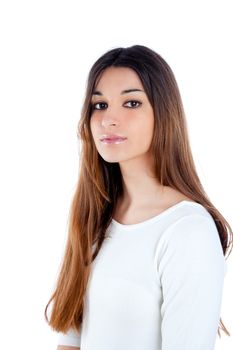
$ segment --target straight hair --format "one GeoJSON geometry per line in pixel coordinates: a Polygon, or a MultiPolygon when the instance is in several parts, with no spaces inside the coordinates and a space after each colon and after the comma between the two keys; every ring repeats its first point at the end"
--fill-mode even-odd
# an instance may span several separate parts
{"type": "MultiPolygon", "coordinates": [[[[186,119],[179,89],[174,75],[170,67],[160,55],[147,47],[140,44],[125,48],[120,47],[112,49],[105,53],[94,63],[89,72],[84,100],[81,112],[81,117],[78,123],[77,134],[82,144],[79,162],[79,172],[76,186],[69,212],[69,220],[67,241],[59,272],[55,289],[47,304],[44,312],[46,320],[53,330],[66,333],[71,327],[80,332],[83,316],[84,301],[90,272],[91,264],[97,255],[106,236],[106,231],[111,222],[118,198],[123,192],[122,177],[119,164],[106,162],[98,153],[94,143],[90,127],[90,120],[93,108],[91,102],[92,94],[103,72],[109,67],[127,67],[132,69],[138,74],[154,112],[156,132],[153,136],[152,143],[152,150],[154,157],[154,173],[160,184],[177,190],[194,201],[204,206],[213,218],[217,228],[224,256],[229,252],[228,257],[232,250],[232,240],[233,232],[228,222],[212,203],[205,191],[197,174],[190,146],[186,119]],[[47,313],[48,307],[53,300],[51,315],[49,320],[47,313]]],[[[229,336],[231,336],[221,319],[218,328],[218,334],[221,338],[220,328],[229,336]]]]}

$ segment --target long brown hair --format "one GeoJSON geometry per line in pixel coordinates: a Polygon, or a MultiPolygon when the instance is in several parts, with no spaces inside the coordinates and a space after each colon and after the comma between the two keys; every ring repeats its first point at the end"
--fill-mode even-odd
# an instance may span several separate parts
{"type": "MultiPolygon", "coordinates": [[[[121,171],[118,163],[108,163],[98,153],[93,140],[90,128],[90,119],[92,112],[91,97],[97,83],[105,69],[111,66],[131,68],[136,72],[141,80],[151,105],[154,111],[156,130],[156,138],[154,133],[152,147],[155,163],[155,174],[162,185],[172,187],[206,208],[214,219],[219,235],[224,255],[229,251],[228,257],[232,249],[232,239],[233,233],[230,225],[208,198],[197,174],[189,142],[188,132],[184,110],[178,86],[171,68],[160,55],[147,47],[140,45],[136,45],[126,48],[114,48],[104,54],[95,62],[90,71],[88,77],[85,96],[77,131],[82,144],[79,162],[79,172],[76,188],[70,208],[68,234],[66,246],[55,289],[45,309],[45,318],[54,331],[65,332],[71,327],[80,332],[83,315],[84,298],[90,271],[91,263],[97,255],[106,236],[106,230],[111,222],[118,198],[123,192],[121,171]],[[49,321],[47,311],[49,305],[53,300],[53,306],[49,321]]],[[[230,336],[221,319],[217,333],[221,338],[220,329],[230,336]]]]}

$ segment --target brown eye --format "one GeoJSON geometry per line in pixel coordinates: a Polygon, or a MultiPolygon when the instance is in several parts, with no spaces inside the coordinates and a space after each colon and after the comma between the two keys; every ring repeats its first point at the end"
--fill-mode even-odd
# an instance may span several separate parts
{"type": "Polygon", "coordinates": [[[128,104],[130,103],[132,107],[129,108],[135,108],[142,104],[141,102],[134,100],[132,100],[125,103],[128,104]],[[139,105],[134,105],[137,104],[139,105]]]}
{"type": "Polygon", "coordinates": [[[93,110],[100,110],[105,108],[102,108],[104,104],[105,105],[107,104],[103,102],[99,102],[92,105],[93,110]],[[99,106],[97,109],[96,106],[100,105],[100,109],[99,106]]]}

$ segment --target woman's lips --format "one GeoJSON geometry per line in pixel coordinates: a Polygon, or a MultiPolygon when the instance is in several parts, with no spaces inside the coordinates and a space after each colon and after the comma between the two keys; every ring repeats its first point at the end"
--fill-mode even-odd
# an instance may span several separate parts
{"type": "Polygon", "coordinates": [[[127,138],[116,137],[112,138],[113,137],[109,138],[105,138],[100,140],[102,143],[107,144],[115,144],[124,143],[122,142],[126,141],[127,138]]]}

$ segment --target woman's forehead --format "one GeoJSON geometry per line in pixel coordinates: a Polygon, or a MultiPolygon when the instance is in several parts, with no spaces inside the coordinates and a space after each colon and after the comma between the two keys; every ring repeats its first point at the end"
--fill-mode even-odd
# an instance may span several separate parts
{"type": "Polygon", "coordinates": [[[139,77],[137,73],[133,69],[126,67],[109,67],[103,72],[97,82],[93,91],[93,95],[104,95],[105,91],[110,89],[120,93],[120,94],[124,94],[130,92],[145,92],[143,86],[139,77]]]}

